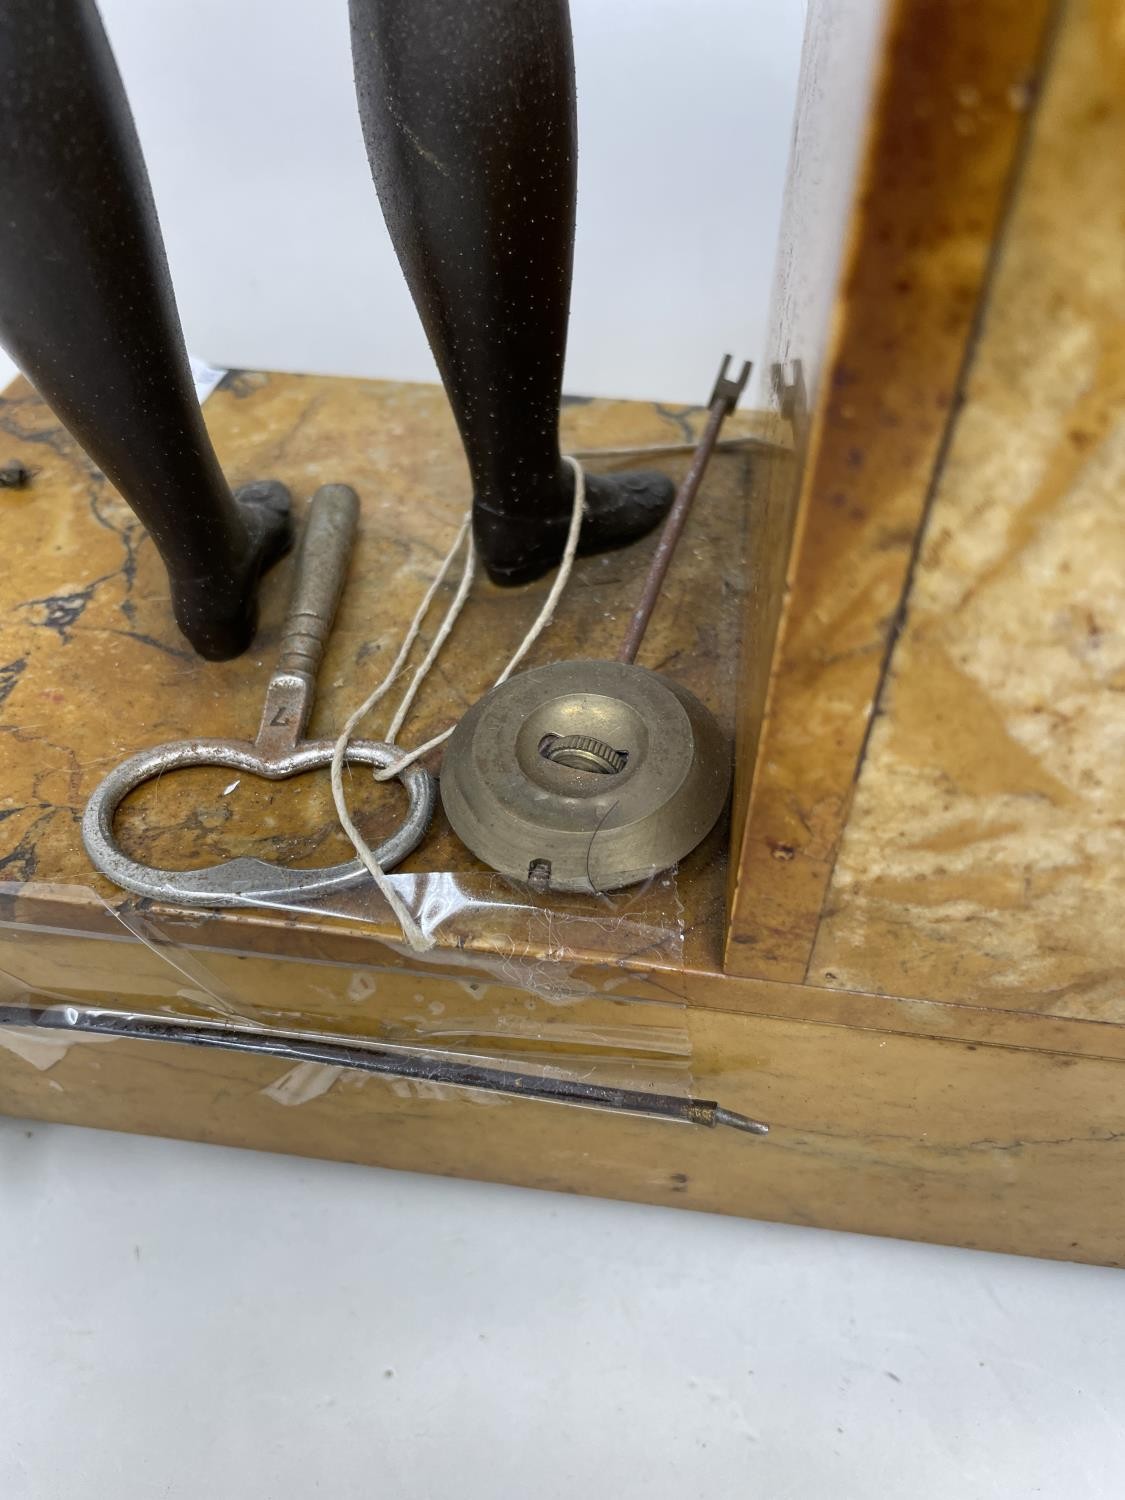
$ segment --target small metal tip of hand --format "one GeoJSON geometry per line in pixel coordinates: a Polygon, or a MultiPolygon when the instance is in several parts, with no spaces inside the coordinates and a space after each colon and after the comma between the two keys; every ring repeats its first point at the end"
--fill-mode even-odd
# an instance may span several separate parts
{"type": "Polygon", "coordinates": [[[770,1128],[767,1124],[722,1107],[717,1107],[714,1112],[714,1125],[726,1125],[737,1130],[761,1136],[767,1135],[770,1128]]]}

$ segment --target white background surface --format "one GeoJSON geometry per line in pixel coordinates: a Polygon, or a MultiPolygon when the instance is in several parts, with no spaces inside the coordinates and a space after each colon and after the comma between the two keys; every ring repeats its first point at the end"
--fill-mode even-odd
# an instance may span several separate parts
{"type": "MultiPolygon", "coordinates": [[[[345,0],[101,0],[101,8],[131,101],[152,179],[190,348],[211,363],[415,379],[435,379],[433,365],[382,221],[362,145],[353,87],[345,0]]],[[[801,0],[572,0],[580,122],[580,195],[567,389],[573,392],[693,401],[705,398],[723,350],[757,359],[763,343],[804,16],[801,0]]]]}
{"type": "MultiPolygon", "coordinates": [[[[99,0],[148,164],[188,347],[212,364],[416,380],[436,380],[436,371],[386,232],[364,152],[355,101],[345,0],[99,0]]],[[[571,0],[580,119],[579,208],[566,389],[574,393],[694,402],[705,399],[723,351],[761,363],[806,4],[799,0],[571,0]]],[[[15,368],[0,354],[0,384],[15,368]]]]}
{"type": "Polygon", "coordinates": [[[398,1500],[1027,1500],[1120,1500],[1123,1490],[1125,1283],[1120,1273],[189,1145],[0,1121],[0,1258],[0,1494],[9,1500],[267,1500],[388,1496],[398,1500]]]}
{"type": "MultiPolygon", "coordinates": [[[[571,1500],[574,1496],[780,1500],[1119,1500],[1125,1490],[1125,1283],[1122,1274],[178,1144],[0,1121],[0,1495],[6,1500],[126,1500],[387,1496],[399,1500],[571,1500]]],[[[379,217],[353,109],[343,0],[102,0],[150,163],[190,347],[213,362],[424,379],[433,369],[379,217]]],[[[574,0],[582,134],[580,219],[568,389],[698,400],[721,348],[757,355],[762,342],[801,21],[800,0],[574,0]],[[701,208],[693,218],[682,209],[689,184],[701,208]]]]}

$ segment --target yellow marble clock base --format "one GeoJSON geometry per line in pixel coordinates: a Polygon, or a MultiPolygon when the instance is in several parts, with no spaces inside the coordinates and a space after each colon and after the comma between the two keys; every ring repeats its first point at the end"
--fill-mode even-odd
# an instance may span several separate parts
{"type": "MultiPolygon", "coordinates": [[[[1125,1208],[1120,1187],[1125,1152],[1116,1103],[1125,1080],[1120,1062],[692,1009],[682,1011],[676,1048],[696,1094],[769,1119],[769,1138],[653,1121],[323,1070],[315,1074],[267,1059],[143,1041],[86,1042],[52,1053],[49,1044],[25,1046],[23,1056],[0,1046],[0,1108],[15,1115],[741,1215],[1042,1256],[1114,1264],[1125,1260],[1125,1208]]],[[[604,1000],[559,1009],[557,1019],[572,1049],[574,1031],[604,1036],[609,1023],[604,1000]]],[[[411,976],[404,994],[389,993],[382,1010],[410,1018],[439,1004],[426,980],[411,976]]],[[[524,996],[494,999],[484,985],[485,1030],[527,1018],[524,996]]],[[[306,984],[324,988],[329,966],[304,971],[306,984]]],[[[453,1020],[469,1033],[469,994],[453,1020]]],[[[628,1003],[615,1002],[620,1025],[633,1026],[628,1003]]],[[[384,976],[367,974],[381,995],[384,976]]],[[[262,987],[277,979],[273,963],[262,987]]]]}
{"type": "MultiPolygon", "coordinates": [[[[391,922],[306,913],[141,911],[88,867],[77,823],[90,789],[123,756],[162,739],[252,732],[287,593],[289,563],[266,581],[259,646],[238,662],[210,665],[193,659],[172,624],[162,571],[139,525],[26,386],[17,384],[0,407],[1,460],[19,459],[35,472],[27,490],[0,492],[7,548],[0,606],[0,973],[6,1001],[79,1002],[152,1014],[236,1016],[260,1026],[364,1037],[689,1093],[771,1122],[768,1139],[573,1109],[145,1041],[75,1042],[0,1032],[0,1109],[8,1113],[1049,1256],[1117,1263],[1125,1230],[1119,1184],[1125,1139],[1113,1102],[1125,1081],[1123,1028],[1085,1016],[724,975],[726,832],[721,827],[663,889],[610,908],[582,897],[559,913],[517,906],[460,930],[424,964],[395,946],[391,922]]],[[[312,731],[329,733],[372,682],[445,547],[468,495],[462,460],[441,393],[429,387],[248,373],[230,378],[204,410],[231,481],[277,476],[303,501],[323,481],[346,480],[362,495],[361,536],[320,684],[312,731]]],[[[641,661],[685,683],[730,727],[734,720],[745,592],[759,575],[753,481],[772,458],[752,448],[718,458],[679,553],[641,661]]],[[[279,788],[201,772],[164,780],[131,798],[121,823],[127,848],[150,863],[206,863],[239,852],[320,865],[346,856],[323,780],[279,788]]],[[[536,610],[541,587],[506,593],[482,584],[462,622],[446,668],[428,683],[406,739],[429,737],[480,692],[536,610]]],[[[611,653],[652,549],[650,544],[582,562],[558,619],[533,660],[611,653]]],[[[563,430],[568,448],[683,441],[701,414],[632,402],[570,403],[563,430]]],[[[440,819],[406,872],[438,871],[468,888],[485,876],[440,819]]],[[[371,836],[395,812],[389,796],[355,789],[371,836]]],[[[763,431],[763,419],[739,415],[735,431],[763,431]]]]}

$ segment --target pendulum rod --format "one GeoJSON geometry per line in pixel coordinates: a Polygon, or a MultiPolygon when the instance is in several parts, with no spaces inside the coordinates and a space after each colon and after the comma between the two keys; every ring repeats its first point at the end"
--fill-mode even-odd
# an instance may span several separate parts
{"type": "Polygon", "coordinates": [[[693,456],[663,527],[645,582],[641,597],[633,613],[616,660],[626,663],[634,662],[656,604],[675,549],[727,416],[733,411],[750,375],[751,365],[745,362],[737,380],[727,376],[731,356],[725,355],[710,399],[707,422],[695,448],[693,456]]]}
{"type": "Polygon", "coordinates": [[[66,1034],[105,1036],[199,1046],[304,1062],[503,1095],[713,1128],[724,1125],[759,1137],[768,1134],[768,1125],[720,1106],[717,1102],[590,1083],[579,1080],[521,1073],[452,1060],[433,1054],[410,1053],[357,1042],[345,1043],[287,1033],[266,1032],[199,1020],[156,1018],[83,1006],[65,1004],[40,1008],[12,1005],[0,1005],[0,1027],[28,1028],[66,1034]]]}

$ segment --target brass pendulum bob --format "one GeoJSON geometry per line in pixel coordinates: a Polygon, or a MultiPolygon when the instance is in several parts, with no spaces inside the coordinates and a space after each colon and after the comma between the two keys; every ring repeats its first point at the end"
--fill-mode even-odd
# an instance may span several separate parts
{"type": "Polygon", "coordinates": [[[715,824],[727,800],[731,776],[730,746],[711,713],[691,692],[634,662],[678,539],[722,425],[748,381],[750,365],[744,365],[739,380],[727,379],[729,355],[723,362],[711,399],[708,421],[662,533],[642,594],[616,661],[562,661],[524,672],[491,690],[463,716],[446,748],[440,783],[444,810],[455,832],[476,856],[499,872],[539,889],[574,892],[609,891],[638,883],[675,864],[699,844],[715,824]]]}

